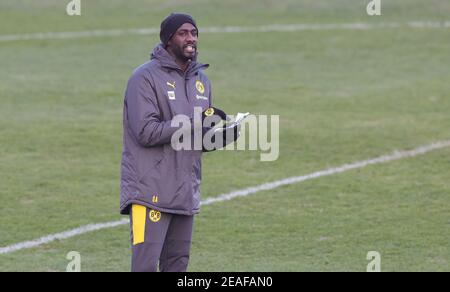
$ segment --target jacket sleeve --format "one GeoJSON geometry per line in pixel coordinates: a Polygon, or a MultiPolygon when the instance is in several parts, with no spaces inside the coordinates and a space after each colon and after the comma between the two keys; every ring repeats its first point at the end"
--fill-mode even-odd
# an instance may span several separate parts
{"type": "Polygon", "coordinates": [[[125,102],[128,124],[131,131],[137,142],[144,147],[148,147],[157,146],[170,143],[172,135],[178,130],[178,127],[170,127],[171,121],[161,121],[160,111],[159,110],[155,90],[146,76],[138,71],[133,74],[128,83],[125,95],[125,102]]]}

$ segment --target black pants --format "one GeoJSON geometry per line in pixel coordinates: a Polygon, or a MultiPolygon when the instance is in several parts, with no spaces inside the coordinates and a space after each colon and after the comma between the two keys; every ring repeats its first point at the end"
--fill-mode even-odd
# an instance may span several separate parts
{"type": "Polygon", "coordinates": [[[159,270],[163,272],[185,272],[188,265],[192,236],[194,216],[179,215],[159,212],[140,205],[133,205],[131,209],[130,216],[132,251],[132,257],[131,268],[132,272],[156,272],[159,264],[159,270]]]}

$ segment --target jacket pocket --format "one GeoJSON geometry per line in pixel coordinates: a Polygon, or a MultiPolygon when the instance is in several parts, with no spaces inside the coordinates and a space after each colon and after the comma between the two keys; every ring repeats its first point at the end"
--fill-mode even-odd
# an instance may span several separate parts
{"type": "Polygon", "coordinates": [[[161,150],[163,149],[158,149],[154,148],[153,151],[143,154],[147,156],[151,155],[151,159],[141,157],[140,161],[138,163],[142,164],[141,165],[140,169],[142,169],[142,171],[139,178],[139,182],[145,184],[146,186],[148,182],[146,182],[146,177],[150,176],[153,177],[159,177],[159,166],[163,160],[164,158],[164,151],[161,150]]]}

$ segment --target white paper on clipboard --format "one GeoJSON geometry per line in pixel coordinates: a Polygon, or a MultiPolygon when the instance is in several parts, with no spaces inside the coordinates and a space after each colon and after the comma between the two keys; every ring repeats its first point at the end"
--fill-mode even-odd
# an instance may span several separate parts
{"type": "Polygon", "coordinates": [[[237,124],[240,124],[250,113],[248,112],[246,113],[237,113],[235,120],[232,122],[227,124],[225,128],[223,127],[216,128],[214,131],[215,133],[217,132],[221,132],[227,129],[232,128],[237,124]]]}
{"type": "Polygon", "coordinates": [[[235,123],[239,123],[238,124],[242,122],[249,114],[249,112],[245,113],[237,113],[235,121],[235,123]]]}

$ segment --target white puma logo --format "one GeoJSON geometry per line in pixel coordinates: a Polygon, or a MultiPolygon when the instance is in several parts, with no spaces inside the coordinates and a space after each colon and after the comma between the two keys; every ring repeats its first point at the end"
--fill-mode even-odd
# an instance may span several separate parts
{"type": "Polygon", "coordinates": [[[170,86],[174,89],[175,89],[175,81],[173,81],[173,84],[169,82],[166,82],[166,84],[170,86]]]}

